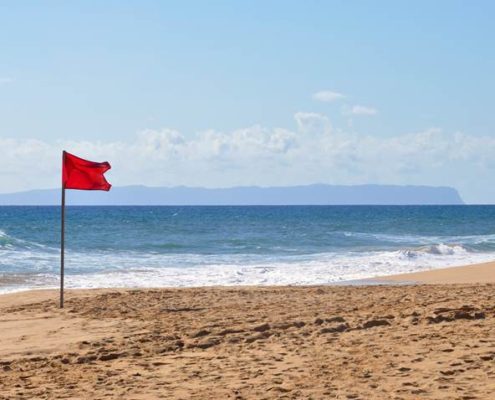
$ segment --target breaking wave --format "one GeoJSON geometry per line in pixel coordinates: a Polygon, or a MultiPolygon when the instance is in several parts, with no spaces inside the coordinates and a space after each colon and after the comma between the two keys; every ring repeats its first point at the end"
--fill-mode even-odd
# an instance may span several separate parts
{"type": "MultiPolygon", "coordinates": [[[[374,277],[489,261],[493,259],[493,254],[472,252],[460,245],[437,244],[429,246],[391,251],[383,251],[332,253],[323,253],[308,255],[270,257],[247,255],[160,254],[129,252],[99,252],[91,253],[67,252],[66,283],[68,287],[79,288],[123,287],[176,287],[222,285],[305,285],[328,284],[353,280],[361,280],[374,277]]],[[[58,278],[59,258],[58,253],[22,251],[3,256],[0,265],[0,271],[13,274],[20,269],[24,272],[15,285],[25,287],[56,287],[58,278]]]]}

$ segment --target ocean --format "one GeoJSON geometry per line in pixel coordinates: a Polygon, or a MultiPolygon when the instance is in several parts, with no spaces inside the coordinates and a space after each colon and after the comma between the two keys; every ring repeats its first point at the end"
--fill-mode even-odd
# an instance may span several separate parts
{"type": "MultiPolygon", "coordinates": [[[[238,206],[86,207],[68,206],[66,212],[66,288],[128,287],[179,287],[213,285],[300,285],[329,284],[365,280],[371,277],[495,260],[495,206],[238,206]]],[[[59,274],[60,207],[0,207],[0,292],[57,287],[59,274]]]]}

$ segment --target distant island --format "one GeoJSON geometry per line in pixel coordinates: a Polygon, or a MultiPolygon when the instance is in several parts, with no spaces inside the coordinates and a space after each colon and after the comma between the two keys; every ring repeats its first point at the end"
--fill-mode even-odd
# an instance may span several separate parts
{"type": "MultiPolygon", "coordinates": [[[[222,188],[170,187],[157,187],[135,186],[115,187],[109,192],[93,191],[95,192],[67,190],[67,205],[74,205],[459,205],[464,203],[456,189],[448,187],[410,186],[386,185],[356,185],[352,186],[317,184],[309,185],[281,187],[258,187],[254,186],[222,188]]],[[[45,189],[6,194],[0,194],[0,205],[60,205],[60,189],[45,189]]]]}

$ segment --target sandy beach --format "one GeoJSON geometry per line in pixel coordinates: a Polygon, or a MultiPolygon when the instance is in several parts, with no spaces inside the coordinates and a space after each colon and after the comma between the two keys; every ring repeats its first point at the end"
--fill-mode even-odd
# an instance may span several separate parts
{"type": "MultiPolygon", "coordinates": [[[[0,296],[0,399],[330,399],[492,399],[495,395],[495,285],[488,283],[459,283],[455,284],[299,287],[265,287],[126,290],[72,290],[67,292],[66,309],[57,309],[57,292],[52,290],[24,292],[0,296]]],[[[440,272],[425,273],[436,277],[440,272]]]]}
{"type": "Polygon", "coordinates": [[[427,271],[395,275],[378,278],[376,281],[395,282],[405,282],[429,284],[463,284],[486,283],[495,283],[495,262],[484,263],[455,267],[435,269],[427,271]]]}

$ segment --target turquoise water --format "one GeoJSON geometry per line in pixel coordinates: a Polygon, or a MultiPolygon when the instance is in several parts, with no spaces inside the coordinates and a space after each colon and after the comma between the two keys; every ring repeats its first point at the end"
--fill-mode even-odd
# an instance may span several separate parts
{"type": "MultiPolygon", "coordinates": [[[[260,284],[324,284],[383,275],[492,260],[495,255],[495,206],[338,206],[222,207],[68,207],[66,229],[66,263],[67,287],[122,287],[229,285],[260,284]]],[[[60,209],[56,207],[0,207],[0,291],[37,287],[53,287],[57,285],[59,266],[60,209]]]]}

